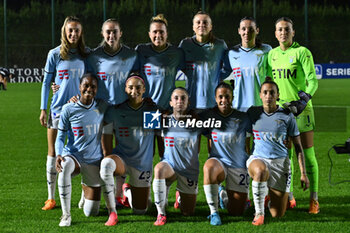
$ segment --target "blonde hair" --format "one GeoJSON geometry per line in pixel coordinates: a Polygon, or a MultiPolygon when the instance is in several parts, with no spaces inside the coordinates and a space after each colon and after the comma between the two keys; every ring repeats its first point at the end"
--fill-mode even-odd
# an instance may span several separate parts
{"type": "MultiPolygon", "coordinates": [[[[104,22],[102,25],[101,29],[101,33],[103,36],[103,27],[108,23],[112,23],[118,26],[120,31],[121,31],[121,27],[119,21],[117,19],[113,18],[110,18],[105,21],[104,22]]],[[[100,45],[100,46],[104,47],[106,43],[103,37],[101,42],[100,45]]]]}
{"type": "MultiPolygon", "coordinates": [[[[198,15],[205,15],[210,19],[210,23],[212,24],[212,20],[209,14],[203,11],[199,11],[194,15],[193,19],[194,21],[194,18],[198,15]]],[[[216,39],[216,38],[213,33],[212,30],[209,32],[209,41],[210,43],[214,43],[216,39]]]]}
{"type": "Polygon", "coordinates": [[[168,23],[166,19],[163,14],[159,14],[151,18],[150,22],[150,26],[153,23],[161,23],[165,25],[167,29],[168,25],[168,23]]]}
{"type": "MultiPolygon", "coordinates": [[[[68,23],[75,22],[79,23],[82,27],[82,24],[79,18],[75,16],[67,16],[61,29],[61,42],[60,55],[63,60],[69,60],[69,54],[70,44],[67,38],[66,31],[65,29],[68,23]]],[[[81,35],[78,41],[77,46],[78,53],[83,57],[87,57],[87,53],[85,51],[85,45],[83,31],[83,26],[82,28],[81,35]]]]}

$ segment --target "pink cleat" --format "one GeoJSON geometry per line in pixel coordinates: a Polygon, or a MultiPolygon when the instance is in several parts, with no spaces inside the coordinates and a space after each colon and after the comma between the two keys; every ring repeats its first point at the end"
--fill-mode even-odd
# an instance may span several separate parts
{"type": "Polygon", "coordinates": [[[110,213],[108,221],[105,223],[105,226],[113,226],[117,224],[118,222],[118,217],[116,212],[111,212],[113,213],[110,213]]]}

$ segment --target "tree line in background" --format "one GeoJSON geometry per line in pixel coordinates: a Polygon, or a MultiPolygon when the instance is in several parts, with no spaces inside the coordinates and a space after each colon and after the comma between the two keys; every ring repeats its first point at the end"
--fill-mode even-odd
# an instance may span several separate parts
{"type": "MultiPolygon", "coordinates": [[[[331,61],[338,63],[349,63],[350,46],[346,45],[350,43],[350,30],[347,30],[350,19],[350,8],[345,6],[335,6],[325,1],[322,5],[314,3],[308,5],[308,43],[305,39],[305,25],[304,6],[291,1],[257,0],[256,18],[260,29],[259,39],[273,47],[278,45],[274,35],[274,21],[281,16],[288,16],[293,20],[296,33],[295,40],[306,46],[312,51],[316,63],[327,63],[331,61]]],[[[8,67],[16,65],[20,67],[43,67],[45,62],[48,51],[52,46],[51,29],[51,1],[32,0],[29,5],[24,5],[19,9],[7,8],[8,67]]],[[[138,44],[148,42],[149,21],[153,14],[153,0],[121,0],[117,1],[107,0],[107,18],[116,18],[120,21],[123,33],[123,42],[130,47],[134,47],[138,44]]],[[[103,21],[103,0],[94,1],[90,0],[84,1],[62,0],[55,0],[55,46],[60,45],[60,29],[66,15],[76,15],[83,21],[85,40],[88,46],[92,48],[96,47],[102,39],[100,32],[103,21]]],[[[237,0],[219,0],[217,1],[206,1],[205,11],[209,13],[213,21],[213,31],[216,36],[225,40],[229,47],[239,43],[240,39],[237,30],[240,18],[253,15],[253,1],[237,0]]],[[[184,38],[193,35],[192,28],[192,17],[201,7],[201,0],[174,1],[166,0],[157,0],[157,13],[163,13],[168,20],[169,25],[168,30],[170,42],[176,45],[184,38]]],[[[4,64],[4,49],[0,49],[0,65],[4,64]]],[[[3,6],[0,5],[0,18],[4,18],[3,6]]],[[[0,47],[4,47],[4,36],[0,40],[0,47]]],[[[1,35],[3,35],[4,24],[0,26],[1,35]]]]}

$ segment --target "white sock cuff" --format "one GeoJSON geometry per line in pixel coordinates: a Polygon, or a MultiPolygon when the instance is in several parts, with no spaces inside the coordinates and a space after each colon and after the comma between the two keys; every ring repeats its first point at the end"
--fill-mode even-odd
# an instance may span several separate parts
{"type": "Polygon", "coordinates": [[[100,201],[91,200],[85,199],[84,208],[83,208],[85,216],[87,217],[91,216],[95,216],[99,213],[100,201]]]}

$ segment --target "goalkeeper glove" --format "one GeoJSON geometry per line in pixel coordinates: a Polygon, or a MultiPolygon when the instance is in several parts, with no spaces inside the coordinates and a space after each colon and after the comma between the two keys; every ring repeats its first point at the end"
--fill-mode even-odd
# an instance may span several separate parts
{"type": "Polygon", "coordinates": [[[312,97],[310,94],[303,92],[305,91],[300,91],[299,90],[298,95],[300,99],[296,101],[287,102],[283,104],[284,108],[287,108],[296,116],[300,115],[302,112],[306,107],[308,102],[312,97]]]}

